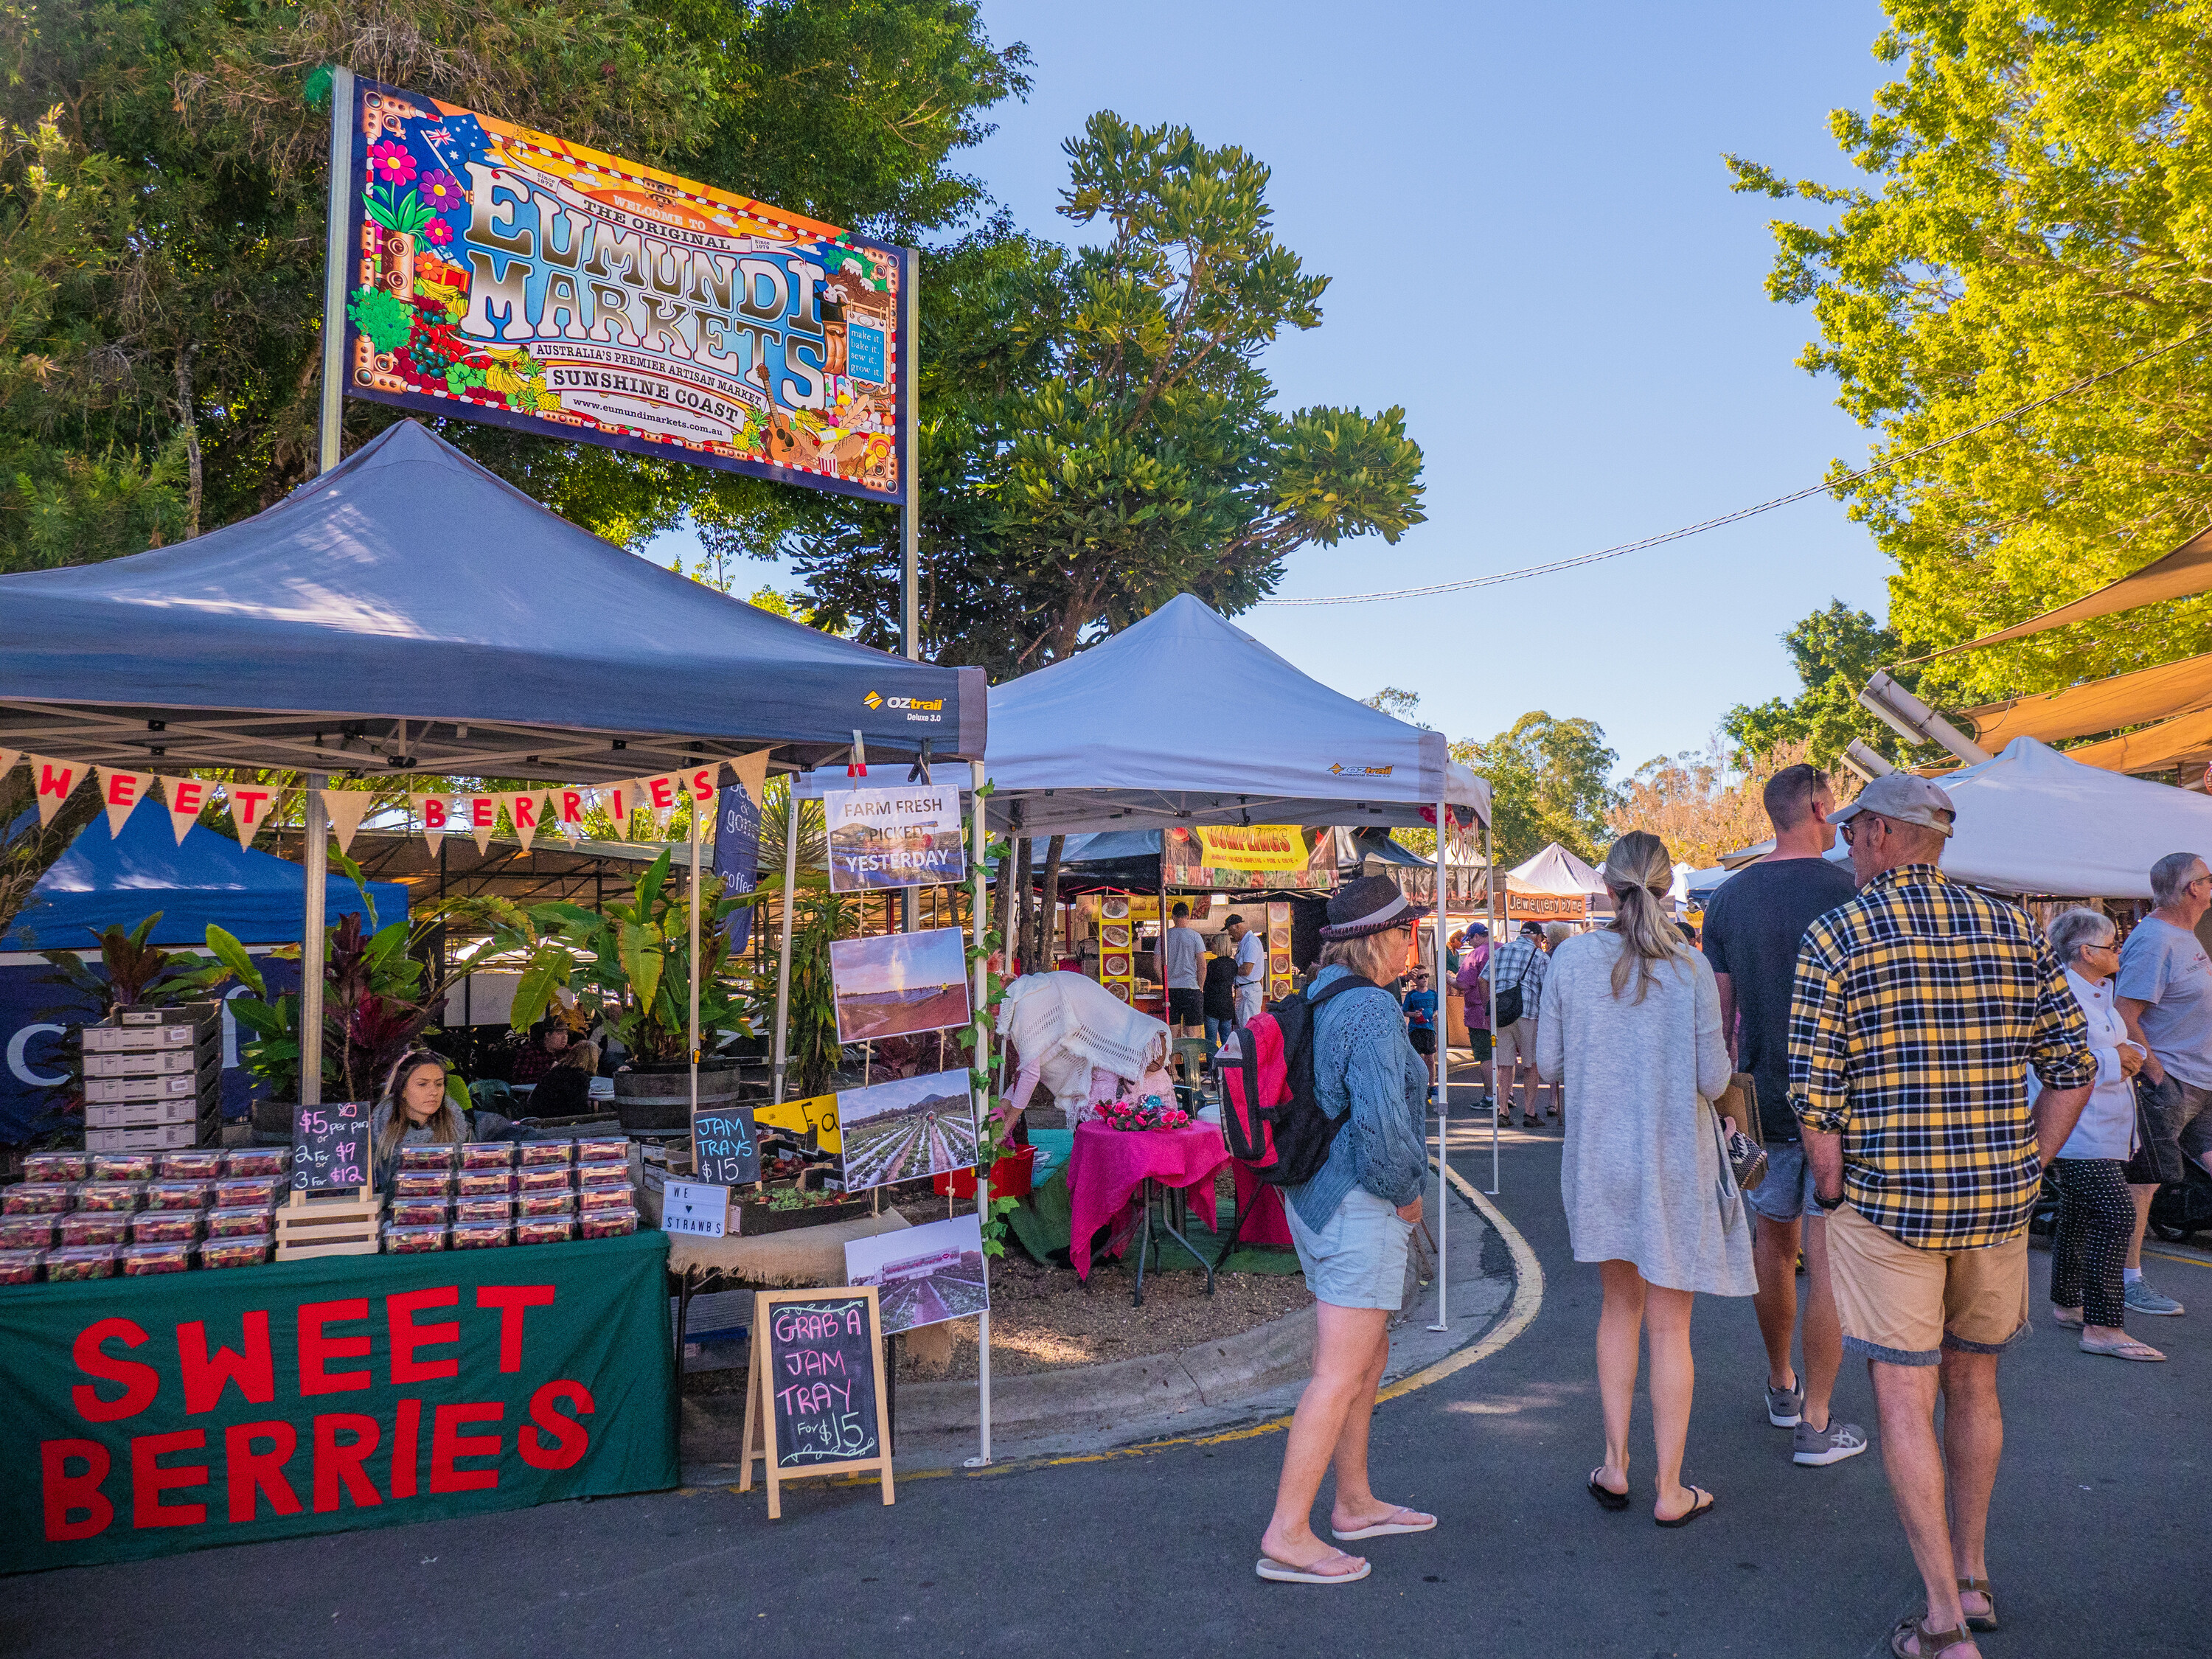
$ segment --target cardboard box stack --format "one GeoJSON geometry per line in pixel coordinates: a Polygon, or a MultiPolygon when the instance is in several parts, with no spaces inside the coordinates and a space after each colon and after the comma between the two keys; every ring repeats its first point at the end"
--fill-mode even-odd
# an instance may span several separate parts
{"type": "Polygon", "coordinates": [[[207,1001],[158,1008],[125,1008],[100,1024],[82,1028],[87,1149],[94,1152],[158,1151],[213,1144],[219,1139],[222,1047],[220,1004],[207,1001]]]}

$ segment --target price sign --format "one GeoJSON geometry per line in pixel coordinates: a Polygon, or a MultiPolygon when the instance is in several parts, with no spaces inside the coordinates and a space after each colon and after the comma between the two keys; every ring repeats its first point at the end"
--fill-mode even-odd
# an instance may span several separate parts
{"type": "Polygon", "coordinates": [[[295,1111],[290,1153],[290,1188],[297,1193],[364,1188],[371,1183],[371,1104],[363,1101],[301,1105],[295,1111]]]}
{"type": "Polygon", "coordinates": [[[755,1358],[747,1398],[739,1492],[750,1490],[756,1455],[764,1462],[770,1519],[780,1517],[781,1483],[796,1477],[878,1472],[884,1504],[894,1502],[878,1291],[871,1285],[839,1291],[818,1289],[756,1292],[752,1344],[755,1358]]]}
{"type": "Polygon", "coordinates": [[[744,1185],[760,1179],[759,1157],[753,1113],[750,1108],[738,1107],[697,1112],[693,1121],[694,1172],[702,1181],[726,1186],[744,1185]]]}
{"type": "Polygon", "coordinates": [[[726,1186],[671,1181],[664,1188],[662,1229],[666,1233],[714,1237],[725,1237],[730,1191],[726,1186]]]}

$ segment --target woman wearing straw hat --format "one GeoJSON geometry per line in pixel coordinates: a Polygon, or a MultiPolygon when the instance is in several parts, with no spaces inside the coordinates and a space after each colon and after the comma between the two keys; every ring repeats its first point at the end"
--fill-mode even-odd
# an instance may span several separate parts
{"type": "Polygon", "coordinates": [[[1388,1320],[1403,1304],[1410,1233],[1421,1218],[1428,1069],[1409,1043],[1396,997],[1382,988],[1402,974],[1412,951],[1411,928],[1428,910],[1411,906],[1388,877],[1368,877],[1349,883],[1329,899],[1318,969],[1306,994],[1313,1004],[1314,1079],[1320,1108],[1339,1125],[1326,1162],[1310,1182],[1282,1188],[1286,1216],[1309,1287],[1319,1303],[1313,1371],[1291,1422],[1273,1515],[1264,1534],[1257,1575],[1276,1582],[1342,1585],[1369,1576],[1370,1562],[1322,1543],[1310,1524],[1322,1476],[1334,1463],[1336,1480],[1329,1527],[1340,1543],[1432,1529],[1437,1517],[1376,1498],[1368,1482],[1368,1431],[1389,1351],[1388,1320]]]}
{"type": "Polygon", "coordinates": [[[1732,1071],[1722,1036],[1717,986],[1703,956],[1687,946],[1667,911],[1673,864],[1658,837],[1638,830],[1612,843],[1601,873],[1617,911],[1611,928],[1562,941],[1546,975],[1537,1028],[1537,1072],[1547,1081],[1565,1080],[1577,1106],[1565,1125],[1561,1183],[1576,1261],[1598,1264],[1604,1294],[1596,1345],[1606,1458],[1589,1476],[1589,1494],[1607,1510],[1629,1504],[1627,1440],[1639,1359],[1639,1332],[1648,1326],[1652,1358],[1650,1387],[1657,1460],[1655,1519],[1661,1527],[1684,1526],[1714,1505],[1711,1493],[1680,1482],[1694,1376],[1689,1332],[1694,1293],[1750,1296],[1757,1287],[1749,1232],[1709,1101],[1724,1091],[1732,1071]]]}

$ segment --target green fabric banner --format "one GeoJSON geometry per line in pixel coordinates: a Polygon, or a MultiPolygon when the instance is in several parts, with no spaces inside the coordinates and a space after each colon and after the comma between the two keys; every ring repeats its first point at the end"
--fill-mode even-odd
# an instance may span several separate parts
{"type": "Polygon", "coordinates": [[[0,1570],[14,1571],[141,1558],[215,1546],[514,1509],[563,1498],[670,1488],[678,1480],[665,1233],[648,1231],[618,1238],[463,1252],[327,1258],[256,1267],[0,1288],[0,1570]]]}

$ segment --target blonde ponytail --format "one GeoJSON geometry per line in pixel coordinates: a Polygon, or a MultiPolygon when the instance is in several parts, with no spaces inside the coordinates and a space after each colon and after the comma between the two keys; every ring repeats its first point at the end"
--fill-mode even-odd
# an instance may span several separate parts
{"type": "Polygon", "coordinates": [[[1634,1001],[1640,1003],[1655,981],[1652,963],[1686,958],[1689,948],[1665,908],[1665,898],[1673,881],[1673,862],[1660,838],[1645,831],[1632,831],[1616,839],[1607,851],[1601,875],[1614,900],[1616,917],[1611,930],[1621,936],[1624,944],[1612,970],[1612,992],[1618,999],[1626,988],[1632,967],[1638,979],[1634,1001]]]}

